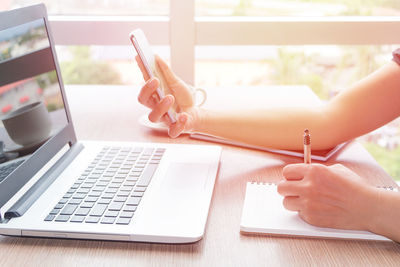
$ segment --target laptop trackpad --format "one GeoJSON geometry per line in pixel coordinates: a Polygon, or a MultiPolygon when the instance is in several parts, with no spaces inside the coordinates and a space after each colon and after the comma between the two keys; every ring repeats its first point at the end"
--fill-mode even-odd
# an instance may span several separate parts
{"type": "Polygon", "coordinates": [[[141,234],[169,236],[182,237],[201,236],[204,230],[205,220],[206,222],[209,206],[210,191],[213,188],[208,183],[210,164],[206,163],[184,162],[171,162],[160,185],[154,193],[149,196],[151,201],[147,202],[149,205],[142,210],[143,220],[137,221],[136,230],[141,234]]]}
{"type": "Polygon", "coordinates": [[[169,166],[166,175],[163,180],[162,191],[177,194],[186,194],[190,195],[196,192],[200,192],[204,190],[207,180],[209,168],[209,164],[203,163],[178,163],[172,162],[169,166]],[[169,189],[166,191],[167,187],[169,189]]]}

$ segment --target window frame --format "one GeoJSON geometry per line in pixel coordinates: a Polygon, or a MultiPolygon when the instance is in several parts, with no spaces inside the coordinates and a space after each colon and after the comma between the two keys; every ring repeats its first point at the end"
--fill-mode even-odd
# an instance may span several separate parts
{"type": "Polygon", "coordinates": [[[170,45],[171,54],[171,65],[175,72],[185,81],[191,84],[195,84],[195,47],[199,45],[219,45],[223,46],[236,45],[379,45],[400,44],[400,35],[395,33],[400,27],[400,17],[384,16],[380,17],[374,16],[313,17],[195,17],[195,0],[170,0],[170,16],[49,16],[49,18],[56,45],[130,45],[128,36],[129,32],[136,28],[142,27],[152,45],[170,45]]]}

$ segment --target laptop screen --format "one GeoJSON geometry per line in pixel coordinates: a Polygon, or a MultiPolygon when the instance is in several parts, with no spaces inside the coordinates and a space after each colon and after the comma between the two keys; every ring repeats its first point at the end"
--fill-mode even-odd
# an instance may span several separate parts
{"type": "Polygon", "coordinates": [[[4,74],[0,76],[0,182],[20,164],[27,159],[53,136],[62,130],[68,123],[54,58],[45,24],[45,20],[42,18],[0,31],[0,73],[4,74]]]}

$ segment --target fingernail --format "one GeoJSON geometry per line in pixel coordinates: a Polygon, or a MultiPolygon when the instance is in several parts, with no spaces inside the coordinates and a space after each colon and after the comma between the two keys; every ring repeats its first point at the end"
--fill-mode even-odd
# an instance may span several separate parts
{"type": "Polygon", "coordinates": [[[171,104],[172,102],[172,98],[170,96],[166,96],[165,102],[167,103],[165,104],[171,104]]]}
{"type": "Polygon", "coordinates": [[[149,84],[150,86],[154,86],[155,85],[155,81],[156,81],[154,78],[150,80],[149,84]]]}

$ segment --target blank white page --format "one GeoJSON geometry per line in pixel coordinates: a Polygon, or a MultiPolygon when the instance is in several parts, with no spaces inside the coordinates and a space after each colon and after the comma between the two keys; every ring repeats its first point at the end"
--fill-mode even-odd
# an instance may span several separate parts
{"type": "Polygon", "coordinates": [[[300,218],[296,212],[289,211],[284,208],[282,202],[282,197],[277,193],[276,185],[266,184],[262,184],[247,182],[246,193],[243,209],[240,230],[245,233],[260,233],[272,235],[280,235],[293,236],[327,238],[352,239],[379,240],[391,241],[385,237],[365,231],[343,230],[328,228],[315,227],[307,223],[300,218]]]}

